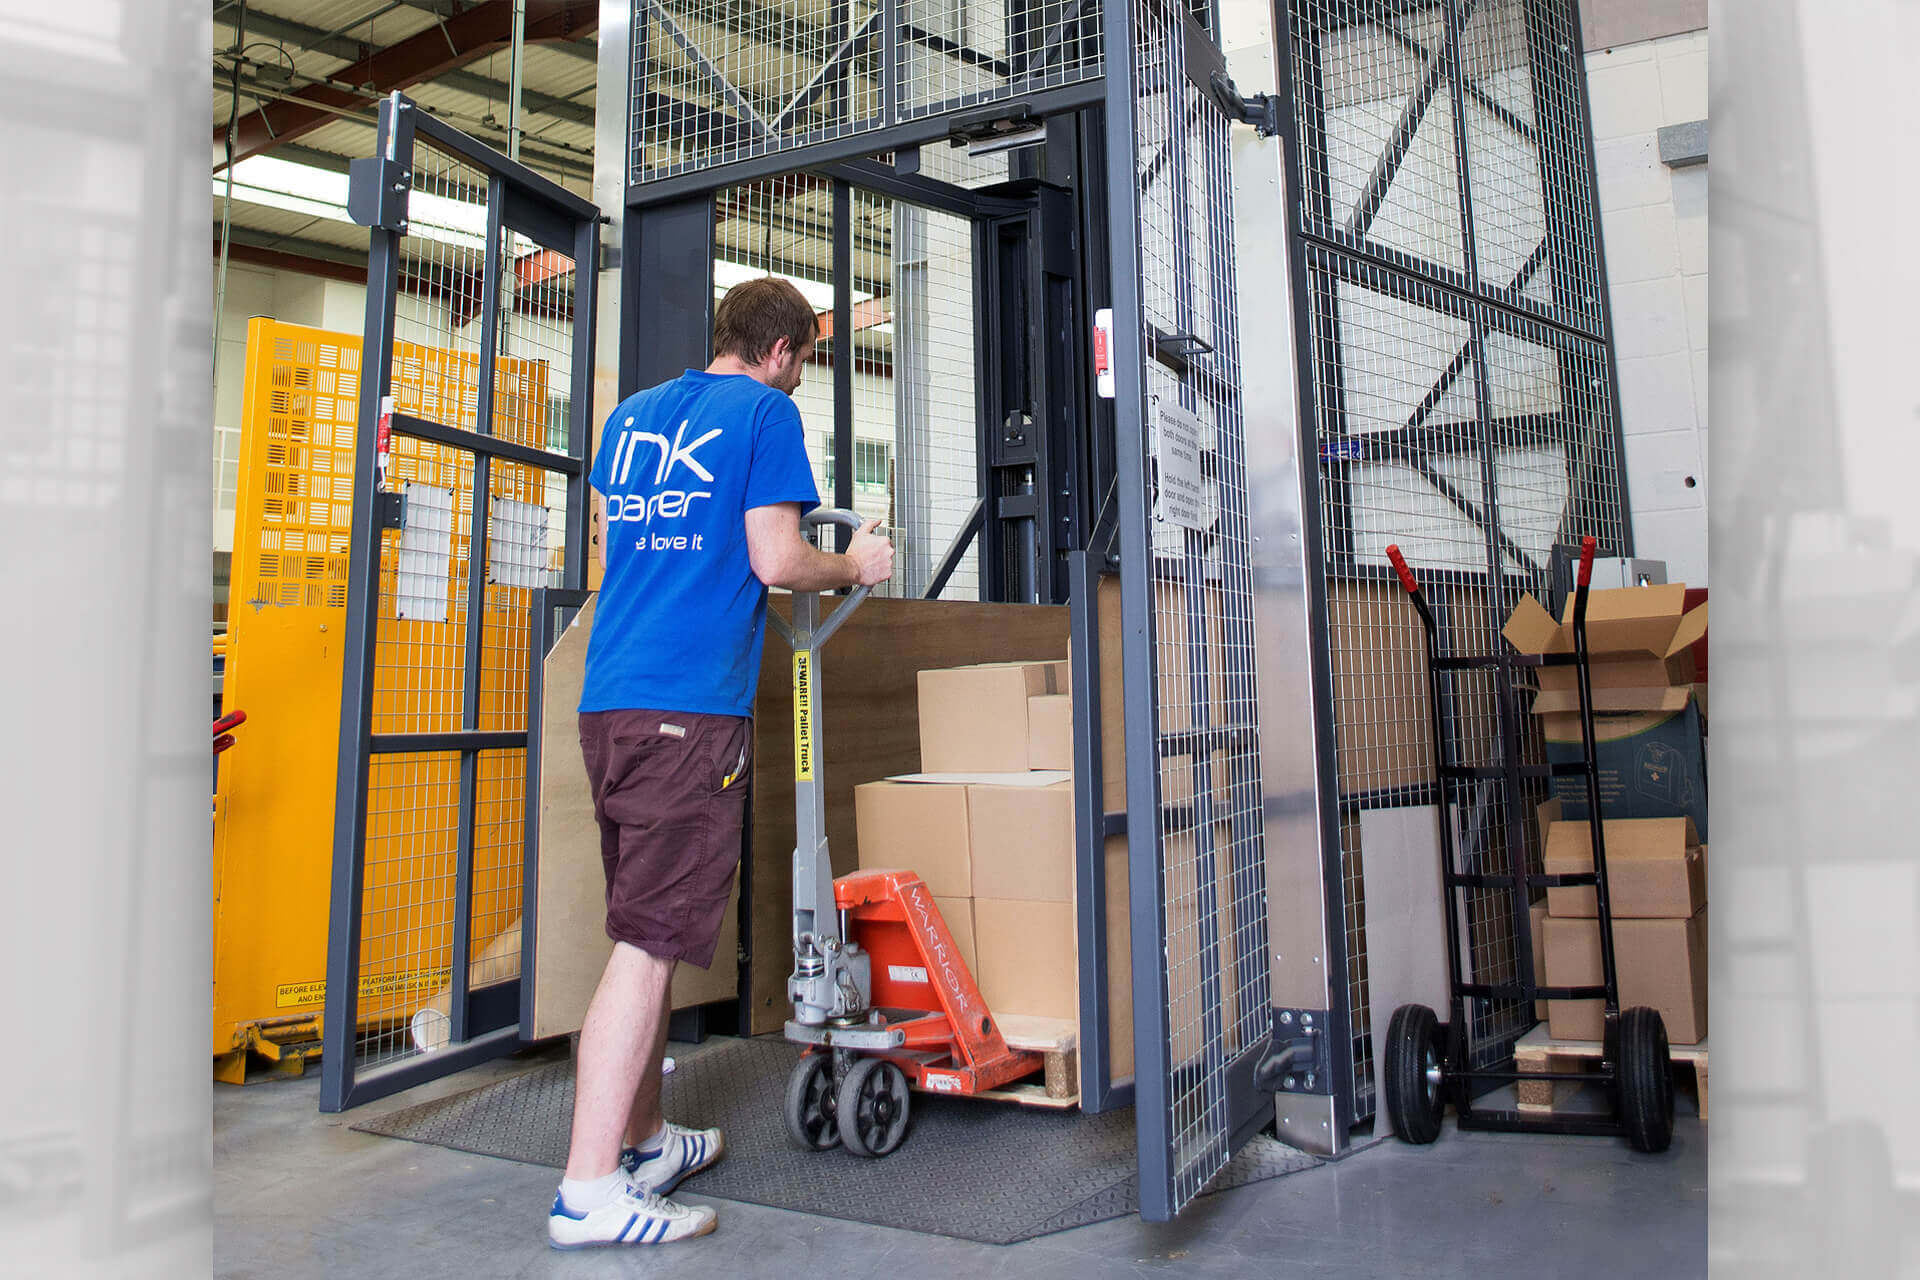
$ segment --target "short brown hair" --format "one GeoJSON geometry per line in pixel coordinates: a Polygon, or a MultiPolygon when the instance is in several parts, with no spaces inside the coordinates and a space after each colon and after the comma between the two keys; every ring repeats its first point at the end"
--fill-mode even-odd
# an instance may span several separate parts
{"type": "Polygon", "coordinates": [[[715,312],[713,336],[714,357],[732,355],[752,365],[764,360],[780,338],[786,338],[796,351],[815,340],[817,333],[816,312],[792,282],[770,276],[738,283],[725,294],[715,312]]]}

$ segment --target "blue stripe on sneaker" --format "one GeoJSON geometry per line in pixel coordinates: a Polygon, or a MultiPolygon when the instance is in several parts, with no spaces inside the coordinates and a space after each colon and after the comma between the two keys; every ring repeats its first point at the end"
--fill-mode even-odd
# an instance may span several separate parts
{"type": "MultiPolygon", "coordinates": [[[[666,1218],[656,1219],[658,1227],[658,1233],[650,1240],[646,1240],[647,1232],[643,1230],[642,1235],[643,1242],[656,1243],[663,1241],[670,1224],[666,1218]]],[[[649,1231],[653,1224],[649,1223],[649,1231]]]]}
{"type": "Polygon", "coordinates": [[[699,1137],[693,1137],[688,1140],[691,1147],[691,1158],[684,1163],[690,1168],[698,1165],[703,1157],[704,1151],[704,1140],[699,1137]]]}
{"type": "MultiPolygon", "coordinates": [[[[635,1211],[617,1234],[616,1239],[625,1243],[627,1233],[638,1219],[640,1215],[635,1211]]],[[[644,1235],[644,1227],[641,1234],[644,1235]]]]}

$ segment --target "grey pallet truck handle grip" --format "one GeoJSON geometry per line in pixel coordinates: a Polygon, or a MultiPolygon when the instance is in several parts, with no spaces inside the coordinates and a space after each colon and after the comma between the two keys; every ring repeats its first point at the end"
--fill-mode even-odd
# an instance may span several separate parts
{"type": "MultiPolygon", "coordinates": [[[[823,646],[870,593],[871,586],[863,585],[856,588],[815,631],[813,644],[816,649],[823,646]]],[[[810,529],[832,524],[842,525],[856,531],[866,522],[864,518],[850,510],[821,506],[805,514],[802,519],[803,526],[810,529]]]]}

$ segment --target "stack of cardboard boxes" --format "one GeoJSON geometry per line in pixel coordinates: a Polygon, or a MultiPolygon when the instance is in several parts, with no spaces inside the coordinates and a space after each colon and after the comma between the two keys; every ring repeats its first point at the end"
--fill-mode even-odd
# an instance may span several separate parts
{"type": "MultiPolygon", "coordinates": [[[[1684,585],[1594,591],[1589,598],[1588,633],[1604,838],[1607,856],[1620,1006],[1648,1005],[1661,1012],[1671,1044],[1696,1044],[1707,1036],[1705,686],[1695,682],[1694,646],[1707,632],[1707,606],[1686,610],[1684,585]]],[[[1545,902],[1534,906],[1534,947],[1545,986],[1598,985],[1602,975],[1595,893],[1591,887],[1549,888],[1545,902]]],[[[1540,812],[1546,874],[1591,872],[1593,855],[1585,776],[1556,778],[1556,796],[1540,812]]],[[[1540,720],[1550,762],[1577,762],[1582,755],[1577,674],[1573,666],[1540,667],[1532,711],[1540,720]]],[[[1503,633],[1518,651],[1529,654],[1571,653],[1575,647],[1570,615],[1557,622],[1530,596],[1515,609],[1503,633]]],[[[1592,1040],[1603,1035],[1600,1001],[1544,1001],[1550,1033],[1555,1040],[1592,1040]]]]}
{"type": "Polygon", "coordinates": [[[859,867],[914,870],[927,885],[989,1008],[997,1014],[1077,1020],[1072,729],[1066,662],[999,663],[919,672],[918,697],[922,772],[861,785],[855,791],[859,867]]]}

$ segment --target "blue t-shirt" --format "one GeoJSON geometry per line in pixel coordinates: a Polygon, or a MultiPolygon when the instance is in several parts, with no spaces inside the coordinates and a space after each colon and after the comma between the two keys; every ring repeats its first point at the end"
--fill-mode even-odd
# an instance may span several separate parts
{"type": "Polygon", "coordinates": [[[690,369],[681,377],[635,394],[614,410],[603,431],[589,483],[605,498],[605,570],[586,660],[580,711],[646,709],[744,716],[751,714],[761,662],[767,591],[751,566],[743,514],[755,507],[795,502],[808,511],[819,503],[798,410],[788,395],[744,375],[717,375],[690,369]]]}

